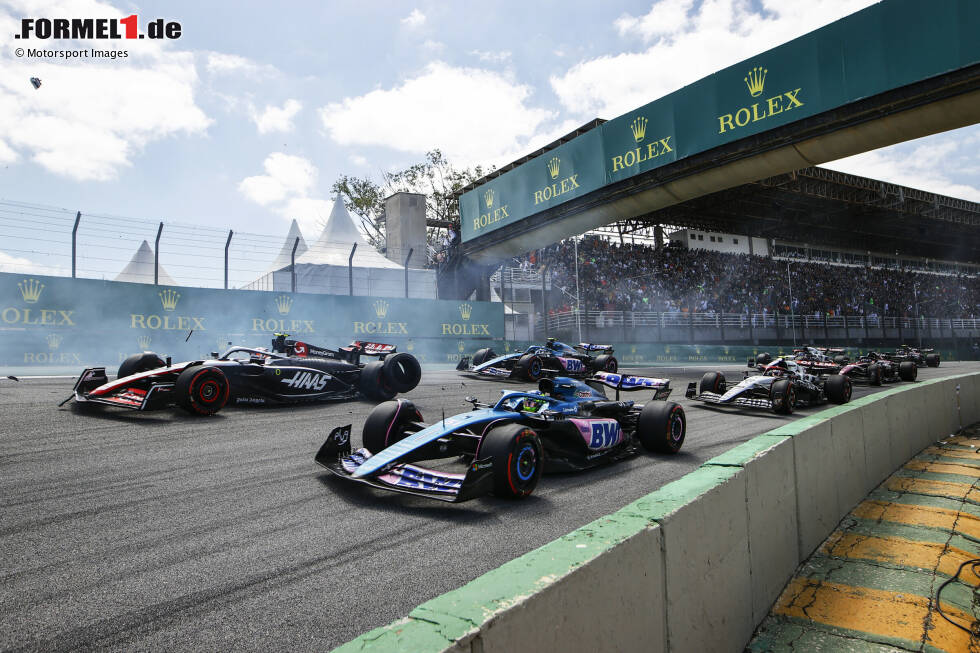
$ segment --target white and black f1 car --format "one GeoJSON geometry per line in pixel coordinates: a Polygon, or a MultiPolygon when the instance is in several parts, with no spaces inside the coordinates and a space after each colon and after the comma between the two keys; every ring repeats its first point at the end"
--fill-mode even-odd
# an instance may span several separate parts
{"type": "Polygon", "coordinates": [[[546,345],[533,345],[524,351],[499,356],[490,348],[480,349],[473,355],[472,360],[467,356],[462,357],[457,366],[456,370],[487,376],[535,381],[548,376],[589,377],[599,371],[614,373],[618,372],[618,363],[611,346],[588,343],[583,343],[573,346],[560,342],[553,338],[548,338],[546,345]]]}
{"type": "Polygon", "coordinates": [[[564,377],[541,379],[538,392],[506,392],[492,407],[469,397],[474,410],[427,424],[413,402],[403,399],[378,405],[367,418],[363,431],[363,448],[351,451],[351,424],[334,429],[316,455],[315,461],[339,477],[379,488],[452,502],[459,502],[489,493],[508,498],[524,498],[532,493],[542,473],[583,470],[632,456],[642,449],[669,454],[679,451],[685,438],[686,420],[682,406],[666,400],[670,393],[669,380],[600,373],[585,381],[564,377]],[[619,400],[620,390],[653,390],[652,400],[642,405],[619,400]],[[419,467],[416,462],[452,459],[434,467],[419,467]],[[616,389],[616,400],[608,399],[603,388],[616,389]]]}
{"type": "Polygon", "coordinates": [[[690,382],[685,394],[687,398],[711,404],[770,409],[777,414],[791,414],[796,407],[820,404],[828,401],[838,404],[850,402],[852,390],[850,378],[842,374],[817,375],[810,373],[796,361],[780,358],[764,366],[760,366],[761,375],[745,372],[743,380],[729,388],[721,371],[705,373],[699,383],[690,382]]]}
{"type": "Polygon", "coordinates": [[[382,401],[392,399],[397,393],[411,391],[420,381],[421,369],[417,360],[408,353],[395,353],[395,346],[377,343],[355,342],[338,350],[332,350],[297,341],[287,340],[284,334],[277,334],[272,349],[232,346],[223,355],[213,351],[210,359],[175,363],[152,352],[145,352],[128,357],[120,366],[116,380],[109,381],[104,367],[83,370],[76,383],[72,395],[64,403],[73,399],[80,404],[101,404],[139,410],[153,410],[175,404],[194,414],[209,415],[217,412],[230,401],[237,404],[286,404],[325,400],[352,399],[362,397],[382,401]],[[361,363],[360,356],[378,357],[376,361],[361,363]]]}

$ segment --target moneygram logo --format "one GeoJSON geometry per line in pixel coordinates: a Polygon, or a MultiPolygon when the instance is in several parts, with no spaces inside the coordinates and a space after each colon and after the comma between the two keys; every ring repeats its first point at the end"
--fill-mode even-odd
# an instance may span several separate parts
{"type": "Polygon", "coordinates": [[[115,39],[179,39],[183,28],[180,23],[159,18],[147,22],[145,33],[140,30],[138,15],[134,14],[123,18],[21,18],[21,32],[13,35],[15,39],[32,39],[77,40],[100,39],[104,40],[115,39]]]}

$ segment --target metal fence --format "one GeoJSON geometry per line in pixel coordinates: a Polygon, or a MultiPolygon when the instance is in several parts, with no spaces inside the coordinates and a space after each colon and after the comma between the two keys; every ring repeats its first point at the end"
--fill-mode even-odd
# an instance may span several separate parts
{"type": "Polygon", "coordinates": [[[539,314],[535,321],[535,330],[542,335],[568,334],[564,337],[585,337],[590,334],[621,338],[634,342],[685,341],[756,341],[762,339],[836,340],[847,341],[873,339],[881,340],[915,338],[980,338],[980,318],[887,317],[856,315],[798,315],[778,313],[731,314],[726,313],[641,312],[590,310],[551,311],[545,320],[539,314]]]}

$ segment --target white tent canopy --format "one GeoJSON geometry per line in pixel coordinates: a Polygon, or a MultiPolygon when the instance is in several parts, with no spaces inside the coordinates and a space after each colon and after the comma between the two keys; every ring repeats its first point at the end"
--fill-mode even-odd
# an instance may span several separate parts
{"type": "MultiPolygon", "coordinates": [[[[154,283],[155,256],[153,250],[145,239],[134,254],[130,261],[114,279],[116,281],[139,283],[154,283]]],[[[162,266],[159,267],[158,279],[159,285],[178,285],[162,266]]]]}
{"type": "Polygon", "coordinates": [[[292,264],[293,248],[296,245],[296,252],[295,254],[297,261],[308,249],[307,245],[295,218],[291,223],[290,228],[282,247],[274,262],[268,270],[269,273],[283,268],[292,264]],[[296,238],[300,238],[297,246],[296,242],[296,238]]]}
{"type": "MultiPolygon", "coordinates": [[[[296,291],[303,292],[346,295],[350,293],[351,271],[355,295],[396,297],[405,295],[405,267],[389,260],[365,240],[346,209],[342,199],[337,197],[334,203],[322,233],[303,255],[296,258],[296,291]],[[349,261],[352,248],[356,246],[349,270],[349,261]]],[[[288,257],[284,264],[247,285],[248,289],[283,291],[291,291],[293,274],[288,257]]],[[[408,269],[409,296],[419,298],[438,298],[435,270],[408,269]]],[[[290,253],[295,236],[288,240],[290,253]]]]}

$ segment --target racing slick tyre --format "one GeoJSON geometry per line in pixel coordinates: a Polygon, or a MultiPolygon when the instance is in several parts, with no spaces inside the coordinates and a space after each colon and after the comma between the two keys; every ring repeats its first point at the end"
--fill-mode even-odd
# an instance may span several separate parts
{"type": "Polygon", "coordinates": [[[838,365],[846,365],[848,362],[848,357],[844,355],[837,355],[833,357],[833,362],[838,365]]]}
{"type": "Polygon", "coordinates": [[[406,426],[414,421],[421,421],[422,417],[412,401],[404,399],[399,399],[395,401],[387,401],[376,406],[371,412],[365,422],[362,435],[363,444],[372,454],[376,454],[409,435],[411,431],[406,430],[406,426]]]}
{"type": "Polygon", "coordinates": [[[880,366],[876,364],[873,364],[868,366],[867,372],[869,384],[873,386],[882,386],[882,371],[880,366]]]}
{"type": "Polygon", "coordinates": [[[719,371],[708,372],[703,375],[699,385],[699,393],[710,392],[718,394],[724,394],[727,386],[723,373],[719,371]]]}
{"type": "Polygon", "coordinates": [[[183,370],[178,377],[174,387],[175,400],[178,406],[192,414],[201,415],[211,415],[218,412],[226,403],[229,397],[230,385],[226,376],[219,368],[199,365],[194,365],[183,370]]]}
{"type": "Polygon", "coordinates": [[[153,352],[142,352],[128,357],[121,363],[118,371],[117,378],[122,378],[134,374],[147,371],[165,366],[165,361],[157,354],[153,352]]]}
{"type": "Polygon", "coordinates": [[[917,379],[917,367],[913,361],[904,361],[899,364],[898,372],[899,377],[902,381],[913,382],[917,379]]]}
{"type": "Polygon", "coordinates": [[[940,355],[936,353],[930,353],[925,356],[925,362],[926,366],[931,367],[940,367],[940,355]]]}
{"type": "Polygon", "coordinates": [[[772,411],[777,414],[792,414],[795,407],[796,397],[796,391],[791,381],[787,379],[778,379],[772,383],[770,390],[770,396],[772,411]]]}
{"type": "Polygon", "coordinates": [[[484,348],[477,351],[473,356],[471,365],[476,366],[498,357],[492,348],[484,348]]]}
{"type": "Polygon", "coordinates": [[[384,363],[380,361],[373,361],[366,364],[361,371],[359,383],[359,389],[367,398],[378,401],[386,401],[394,398],[397,393],[395,389],[388,384],[384,374],[384,363]]]}
{"type": "Polygon", "coordinates": [[[526,378],[531,381],[537,381],[543,376],[543,363],[539,356],[532,354],[528,354],[519,359],[517,366],[526,378]]]}
{"type": "Polygon", "coordinates": [[[844,404],[850,401],[852,393],[852,386],[850,378],[845,375],[838,374],[828,376],[825,385],[825,393],[829,401],[836,404],[844,404]]]}
{"type": "Polygon", "coordinates": [[[612,373],[616,373],[618,370],[618,361],[613,355],[599,355],[593,362],[594,371],[600,371],[612,373]]]}
{"type": "Polygon", "coordinates": [[[397,392],[402,393],[410,391],[418,385],[421,377],[421,367],[418,361],[413,355],[406,353],[396,353],[386,357],[382,362],[384,379],[389,387],[393,388],[397,392]]]}
{"type": "Polygon", "coordinates": [[[543,451],[538,435],[533,429],[517,424],[509,424],[492,429],[485,437],[480,446],[479,457],[491,457],[494,491],[495,496],[511,499],[520,499],[529,496],[536,486],[543,470],[543,451]]]}
{"type": "Polygon", "coordinates": [[[659,453],[675,454],[680,450],[686,436],[686,416],[682,407],[675,402],[650,401],[645,404],[640,413],[637,426],[637,435],[641,443],[647,450],[659,453]]]}
{"type": "Polygon", "coordinates": [[[764,352],[757,355],[755,360],[758,365],[767,365],[772,362],[772,358],[771,354],[767,352],[764,352]]]}

